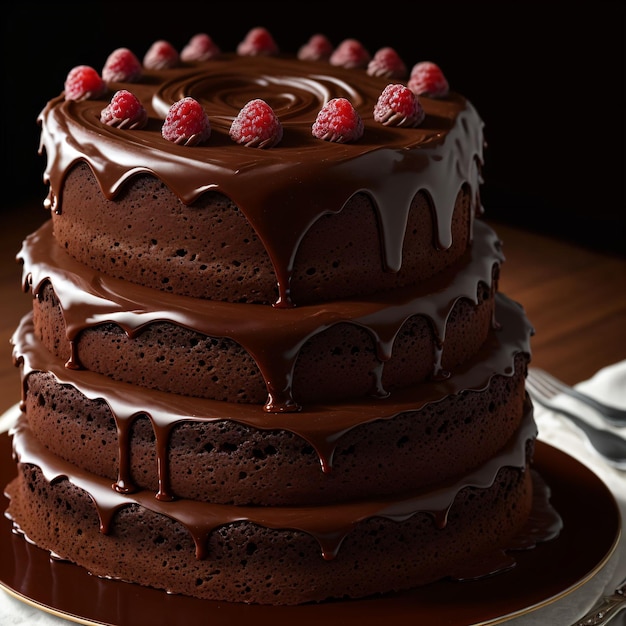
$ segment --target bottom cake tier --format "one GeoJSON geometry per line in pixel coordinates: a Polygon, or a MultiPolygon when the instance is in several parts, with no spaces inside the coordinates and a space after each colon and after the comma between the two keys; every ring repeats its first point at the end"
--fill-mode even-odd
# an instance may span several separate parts
{"type": "Polygon", "coordinates": [[[49,452],[31,435],[24,414],[12,432],[18,463],[18,476],[5,489],[10,502],[7,514],[30,541],[59,557],[83,566],[95,575],[132,582],[205,599],[268,604],[290,604],[360,597],[410,588],[446,577],[458,578],[483,576],[513,565],[505,551],[527,546],[530,535],[535,541],[537,528],[527,529],[533,503],[532,473],[528,468],[532,453],[535,429],[530,408],[521,431],[498,456],[463,479],[399,498],[313,507],[242,507],[185,501],[159,502],[151,491],[124,495],[111,489],[110,481],[78,470],[49,452]]]}

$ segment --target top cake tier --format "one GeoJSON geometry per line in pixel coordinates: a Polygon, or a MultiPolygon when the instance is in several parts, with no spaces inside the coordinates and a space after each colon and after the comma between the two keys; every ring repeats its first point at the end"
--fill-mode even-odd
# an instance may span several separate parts
{"type": "Polygon", "coordinates": [[[169,292],[209,299],[288,306],[357,295],[362,296],[428,279],[454,263],[472,242],[472,218],[481,211],[479,196],[483,148],[483,124],[472,104],[455,92],[441,97],[419,96],[426,118],[416,127],[389,127],[374,120],[373,112],[380,95],[392,79],[367,75],[366,69],[347,69],[322,61],[303,61],[284,55],[267,57],[226,54],[207,62],[186,62],[173,69],[145,70],[136,83],[108,83],[106,92],[96,99],[66,100],[62,94],[49,102],[40,115],[42,148],[47,156],[45,179],[50,185],[48,204],[55,222],[55,238],[73,257],[95,270],[169,292]],[[248,102],[259,97],[272,107],[284,130],[281,141],[269,150],[237,144],[228,135],[233,120],[248,102]],[[160,129],[171,105],[188,95],[200,103],[211,121],[210,139],[192,147],[164,140],[160,129]],[[320,109],[332,98],[348,98],[363,121],[363,135],[355,142],[339,143],[316,138],[310,131],[320,109]],[[99,117],[116,90],[127,89],[137,96],[149,115],[145,128],[130,130],[104,124],[99,117]]]}

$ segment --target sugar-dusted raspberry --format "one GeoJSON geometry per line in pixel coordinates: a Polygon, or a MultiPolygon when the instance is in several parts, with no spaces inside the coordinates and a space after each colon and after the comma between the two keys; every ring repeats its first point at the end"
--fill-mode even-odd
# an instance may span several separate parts
{"type": "Polygon", "coordinates": [[[136,82],[141,76],[143,68],[140,61],[130,49],[121,47],[115,50],[108,56],[102,71],[102,78],[107,82],[136,82]]]}
{"type": "Polygon", "coordinates": [[[250,30],[242,41],[237,45],[237,54],[244,56],[272,56],[278,53],[279,49],[271,33],[265,27],[255,27],[250,30]]]}
{"type": "Polygon", "coordinates": [[[427,61],[417,63],[412,69],[407,86],[417,95],[424,95],[432,97],[441,97],[447,95],[449,91],[449,85],[447,80],[439,66],[433,62],[427,61]]]}
{"type": "Polygon", "coordinates": [[[192,37],[180,53],[180,59],[185,62],[200,61],[206,61],[218,57],[221,53],[221,49],[207,33],[198,33],[192,37]]]}
{"type": "Polygon", "coordinates": [[[65,100],[72,100],[79,101],[89,99],[96,99],[105,93],[106,89],[106,83],[95,69],[87,65],[80,65],[71,69],[66,78],[64,86],[65,100]]]}
{"type": "Polygon", "coordinates": [[[148,118],[147,112],[138,98],[132,93],[126,90],[119,90],[113,96],[110,102],[101,112],[100,121],[105,124],[123,129],[133,130],[142,128],[146,125],[148,118]]]}
{"type": "Polygon", "coordinates": [[[300,60],[321,60],[328,61],[333,51],[333,46],[328,37],[323,34],[318,33],[311,36],[307,43],[300,48],[297,55],[300,60]]]}
{"type": "Polygon", "coordinates": [[[408,73],[407,67],[394,48],[388,47],[384,47],[377,51],[369,63],[367,69],[367,73],[372,76],[379,76],[388,78],[401,79],[405,78],[408,73]]]}
{"type": "Polygon", "coordinates": [[[344,98],[335,98],[328,101],[324,107],[320,110],[312,127],[312,133],[316,138],[339,143],[346,143],[356,141],[363,136],[364,126],[361,118],[350,102],[350,101],[344,98]]]}
{"type": "Polygon", "coordinates": [[[150,46],[143,59],[143,66],[147,69],[160,70],[174,68],[179,64],[179,56],[178,51],[174,48],[172,44],[165,40],[157,40],[150,46]]]}
{"type": "Polygon", "coordinates": [[[337,66],[341,66],[347,68],[366,68],[371,58],[371,56],[364,46],[356,39],[349,38],[342,41],[333,52],[329,60],[332,65],[337,66]]]}
{"type": "Polygon", "coordinates": [[[206,113],[198,101],[191,97],[185,97],[173,104],[170,108],[162,127],[162,136],[166,139],[175,143],[189,146],[193,146],[208,140],[211,134],[211,128],[209,119],[206,113]]]}
{"type": "Polygon", "coordinates": [[[417,96],[407,87],[401,84],[388,84],[381,94],[374,108],[373,116],[375,121],[387,126],[406,127],[413,127],[418,125],[425,119],[425,113],[417,96]]]}
{"type": "Polygon", "coordinates": [[[253,99],[245,105],[233,121],[230,130],[230,136],[235,142],[249,147],[270,148],[276,145],[283,137],[283,127],[272,108],[263,99],[253,99]]]}

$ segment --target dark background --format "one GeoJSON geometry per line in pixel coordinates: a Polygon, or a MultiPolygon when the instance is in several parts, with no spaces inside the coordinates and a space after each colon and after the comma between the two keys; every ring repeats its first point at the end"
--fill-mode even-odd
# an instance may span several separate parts
{"type": "Polygon", "coordinates": [[[453,88],[470,98],[484,120],[487,144],[482,195],[487,217],[577,242],[589,248],[626,255],[626,225],[624,141],[625,99],[625,10],[620,2],[569,3],[531,2],[376,2],[368,9],[363,3],[311,2],[108,2],[11,4],[2,12],[3,78],[1,213],[32,207],[38,211],[46,193],[42,178],[45,160],[37,154],[40,133],[35,119],[47,100],[61,92],[67,72],[75,65],[88,64],[100,71],[109,53],[119,46],[130,47],[140,59],[155,39],[167,39],[180,50],[195,33],[208,32],[224,51],[233,51],[250,28],[261,25],[270,29],[282,52],[294,52],[315,32],[325,33],[335,45],[347,37],[359,39],[372,54],[382,46],[394,46],[409,68],[422,59],[439,63],[453,88]]]}

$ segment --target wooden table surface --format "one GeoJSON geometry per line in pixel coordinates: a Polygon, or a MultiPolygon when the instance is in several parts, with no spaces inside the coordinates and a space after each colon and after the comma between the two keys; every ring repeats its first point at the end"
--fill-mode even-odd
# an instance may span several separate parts
{"type": "MultiPolygon", "coordinates": [[[[609,256],[544,236],[496,223],[494,226],[503,242],[506,261],[502,268],[500,290],[523,305],[536,331],[531,344],[533,353],[532,364],[545,369],[572,384],[588,378],[604,366],[626,359],[626,257],[609,256]]],[[[32,207],[3,215],[0,238],[0,414],[20,400],[19,371],[13,364],[10,338],[20,319],[31,307],[30,295],[21,291],[21,269],[15,258],[23,238],[49,217],[43,207],[32,207]]]]}

